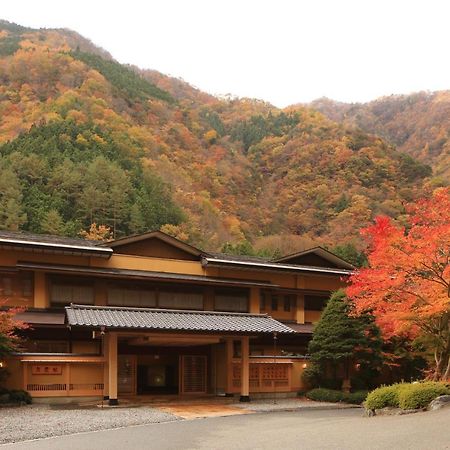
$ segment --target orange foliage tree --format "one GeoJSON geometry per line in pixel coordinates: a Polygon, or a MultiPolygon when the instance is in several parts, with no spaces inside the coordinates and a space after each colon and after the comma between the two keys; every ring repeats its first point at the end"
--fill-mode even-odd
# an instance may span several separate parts
{"type": "Polygon", "coordinates": [[[369,267],[361,269],[351,277],[347,293],[350,298],[355,301],[358,311],[372,309],[386,338],[398,335],[406,335],[411,338],[420,337],[433,353],[433,370],[430,376],[434,379],[450,379],[450,188],[442,188],[435,191],[432,196],[409,206],[407,223],[405,227],[396,226],[387,217],[378,217],[374,225],[362,230],[362,234],[369,240],[369,267]]]}
{"type": "MultiPolygon", "coordinates": [[[[28,325],[23,322],[19,321],[15,318],[15,315],[23,310],[22,308],[11,308],[6,310],[0,310],[0,360],[9,354],[20,349],[20,344],[21,340],[17,332],[24,329],[28,328],[28,325]]],[[[8,374],[7,370],[0,364],[0,384],[8,374]]],[[[0,302],[0,308],[7,302],[4,301],[0,302]]]]}
{"type": "Polygon", "coordinates": [[[80,231],[79,235],[87,240],[98,241],[105,241],[107,242],[113,240],[112,232],[109,226],[103,225],[97,225],[96,223],[92,223],[88,231],[84,230],[80,231]]]}

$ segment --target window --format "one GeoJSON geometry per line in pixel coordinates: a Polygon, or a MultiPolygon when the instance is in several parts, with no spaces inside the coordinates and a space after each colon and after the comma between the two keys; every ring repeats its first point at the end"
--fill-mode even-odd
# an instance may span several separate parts
{"type": "Polygon", "coordinates": [[[244,292],[220,291],[215,292],[215,311],[236,312],[248,312],[248,294],[244,292]]]}
{"type": "Polygon", "coordinates": [[[3,295],[5,295],[9,296],[13,294],[12,282],[12,278],[10,277],[3,277],[2,282],[2,290],[3,295]]]}
{"type": "Polygon", "coordinates": [[[108,290],[108,305],[115,306],[125,306],[148,307],[156,307],[157,303],[156,290],[133,289],[124,287],[114,287],[109,289],[108,290]]]}
{"type": "Polygon", "coordinates": [[[278,309],[278,296],[276,295],[272,295],[271,300],[271,307],[272,311],[277,311],[278,309]]]}
{"type": "Polygon", "coordinates": [[[94,289],[92,285],[86,284],[79,284],[57,281],[51,283],[50,298],[51,303],[56,304],[68,304],[72,303],[79,304],[94,304],[94,289]]]}
{"type": "Polygon", "coordinates": [[[285,295],[284,298],[284,311],[286,312],[290,312],[291,310],[291,296],[289,295],[285,295]]]}
{"type": "Polygon", "coordinates": [[[328,300],[328,297],[324,296],[305,295],[305,300],[304,304],[305,306],[305,310],[316,311],[322,311],[325,307],[328,300]]]}
{"type": "Polygon", "coordinates": [[[179,309],[184,309],[203,310],[203,293],[199,292],[188,292],[166,291],[160,291],[158,298],[158,305],[160,308],[179,309]]]}
{"type": "Polygon", "coordinates": [[[263,311],[266,309],[266,296],[265,292],[261,291],[260,294],[260,310],[263,311]]]}
{"type": "Polygon", "coordinates": [[[8,272],[0,273],[0,296],[8,297],[9,298],[13,297],[20,298],[27,297],[29,298],[33,296],[33,273],[24,271],[25,272],[19,271],[21,272],[8,272]]]}
{"type": "Polygon", "coordinates": [[[32,297],[33,293],[33,283],[31,278],[29,278],[21,277],[21,279],[22,295],[25,297],[32,297]]]}
{"type": "Polygon", "coordinates": [[[26,352],[35,353],[69,353],[70,346],[68,341],[53,341],[38,340],[34,341],[26,341],[26,352]]]}

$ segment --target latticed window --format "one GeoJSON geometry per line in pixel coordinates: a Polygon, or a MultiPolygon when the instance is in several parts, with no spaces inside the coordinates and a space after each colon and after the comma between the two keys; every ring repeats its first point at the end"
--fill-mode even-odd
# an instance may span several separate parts
{"type": "Polygon", "coordinates": [[[92,285],[86,284],[64,283],[60,282],[56,282],[51,284],[50,297],[51,304],[68,304],[72,303],[79,304],[94,304],[94,289],[92,285]]]}

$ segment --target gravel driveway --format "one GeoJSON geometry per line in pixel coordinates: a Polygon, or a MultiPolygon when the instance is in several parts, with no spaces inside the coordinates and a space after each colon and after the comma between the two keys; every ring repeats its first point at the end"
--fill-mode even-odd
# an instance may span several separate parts
{"type": "Polygon", "coordinates": [[[115,428],[134,425],[164,422],[179,420],[176,416],[151,407],[103,408],[94,407],[88,408],[66,407],[52,407],[48,405],[33,405],[22,407],[0,408],[0,444],[81,432],[115,428]]]}

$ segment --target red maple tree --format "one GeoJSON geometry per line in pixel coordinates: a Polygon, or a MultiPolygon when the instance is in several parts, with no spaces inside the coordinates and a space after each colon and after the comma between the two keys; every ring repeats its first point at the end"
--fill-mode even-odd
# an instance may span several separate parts
{"type": "Polygon", "coordinates": [[[406,226],[402,227],[394,224],[388,217],[377,217],[374,225],[362,230],[362,234],[369,240],[369,267],[358,270],[350,279],[350,284],[347,289],[347,295],[354,301],[359,312],[369,309],[375,314],[377,322],[386,338],[398,335],[406,335],[412,338],[422,336],[434,355],[432,379],[448,379],[450,375],[450,188],[440,188],[435,191],[432,196],[409,206],[406,226]]]}

